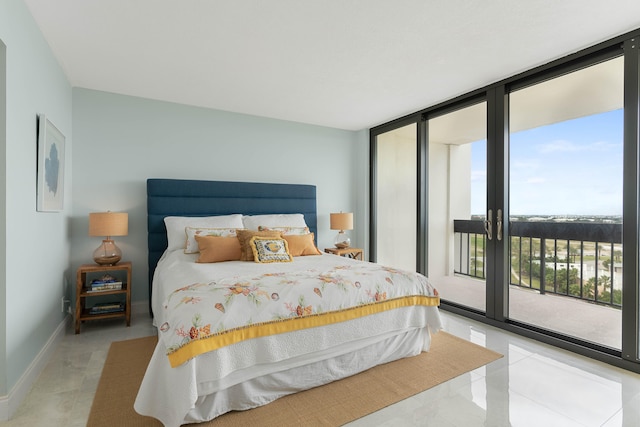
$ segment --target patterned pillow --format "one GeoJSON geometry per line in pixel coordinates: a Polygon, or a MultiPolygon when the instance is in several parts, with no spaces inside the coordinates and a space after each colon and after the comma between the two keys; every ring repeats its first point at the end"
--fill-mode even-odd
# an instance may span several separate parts
{"type": "Polygon", "coordinates": [[[269,227],[260,225],[258,228],[259,231],[280,231],[284,235],[305,235],[310,233],[309,227],[291,227],[287,226],[277,227],[269,227]]]}
{"type": "Polygon", "coordinates": [[[188,217],[168,216],[163,219],[167,230],[168,251],[185,248],[185,227],[231,228],[244,228],[241,214],[204,217],[188,217]]]}
{"type": "Polygon", "coordinates": [[[287,262],[291,262],[293,259],[288,250],[287,242],[282,238],[273,238],[255,236],[251,238],[250,243],[254,256],[254,261],[260,263],[287,262]]]}
{"type": "Polygon", "coordinates": [[[252,248],[250,241],[254,236],[263,237],[277,238],[281,238],[281,232],[277,231],[262,231],[246,230],[242,229],[237,231],[237,237],[240,243],[241,249],[241,261],[254,261],[254,256],[252,248]]]}
{"type": "Polygon", "coordinates": [[[195,235],[204,236],[231,237],[237,237],[236,228],[215,228],[193,227],[185,227],[186,239],[186,244],[185,248],[184,253],[188,254],[193,253],[199,253],[199,248],[198,244],[195,239],[195,235]]]}

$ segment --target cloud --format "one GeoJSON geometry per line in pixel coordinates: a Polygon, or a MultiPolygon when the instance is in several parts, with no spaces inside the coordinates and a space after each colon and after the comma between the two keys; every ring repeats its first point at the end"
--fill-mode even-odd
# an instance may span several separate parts
{"type": "Polygon", "coordinates": [[[613,143],[605,141],[598,141],[587,144],[577,144],[571,141],[565,140],[556,140],[552,142],[537,145],[538,152],[545,154],[563,152],[581,152],[579,151],[603,152],[611,150],[611,148],[621,146],[621,143],[613,143]]]}
{"type": "Polygon", "coordinates": [[[583,150],[585,146],[576,145],[570,141],[564,140],[557,140],[552,142],[544,144],[539,144],[537,147],[539,152],[543,154],[553,153],[558,152],[574,152],[583,150]]]}

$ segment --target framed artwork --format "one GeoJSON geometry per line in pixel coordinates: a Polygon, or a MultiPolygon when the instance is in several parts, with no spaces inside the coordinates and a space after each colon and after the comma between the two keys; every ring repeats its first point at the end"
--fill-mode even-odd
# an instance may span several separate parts
{"type": "Polygon", "coordinates": [[[37,211],[50,212],[60,211],[63,209],[64,191],[64,178],[65,138],[63,134],[48,120],[44,114],[40,114],[38,118],[37,150],[38,154],[37,165],[37,211]]]}

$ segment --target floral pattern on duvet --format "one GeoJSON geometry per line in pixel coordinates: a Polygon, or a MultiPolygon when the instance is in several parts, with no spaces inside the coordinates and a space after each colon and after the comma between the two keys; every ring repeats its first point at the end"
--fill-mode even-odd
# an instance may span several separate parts
{"type": "Polygon", "coordinates": [[[321,316],[327,313],[337,312],[407,296],[426,296],[438,300],[438,293],[425,276],[415,273],[367,263],[333,267],[327,271],[310,270],[284,273],[269,273],[245,277],[236,277],[204,283],[196,283],[177,289],[167,297],[163,305],[166,321],[160,328],[167,355],[195,341],[219,336],[233,330],[311,316],[321,316]]]}

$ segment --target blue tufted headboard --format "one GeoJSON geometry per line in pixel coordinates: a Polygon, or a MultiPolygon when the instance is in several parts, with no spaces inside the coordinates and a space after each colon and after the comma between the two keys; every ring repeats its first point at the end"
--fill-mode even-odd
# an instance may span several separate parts
{"type": "Polygon", "coordinates": [[[165,179],[147,179],[147,188],[149,293],[151,302],[152,280],[156,265],[167,246],[166,228],[164,222],[165,216],[206,216],[236,214],[257,215],[255,214],[303,213],[308,226],[317,238],[316,187],[312,185],[256,183],[248,182],[211,181],[165,179]]]}

